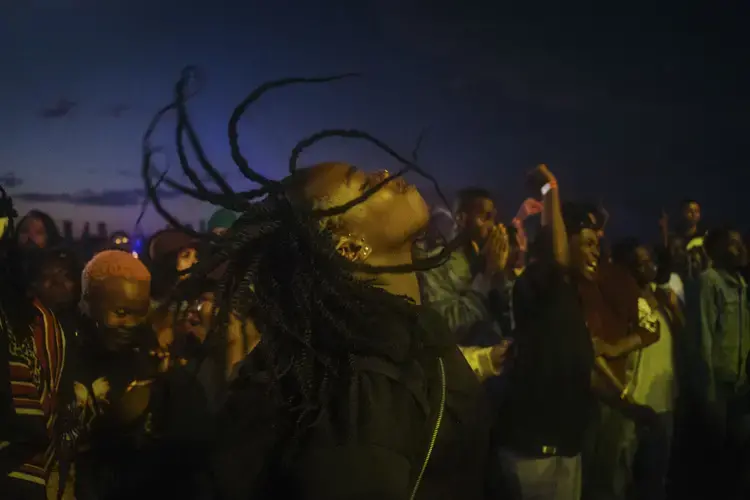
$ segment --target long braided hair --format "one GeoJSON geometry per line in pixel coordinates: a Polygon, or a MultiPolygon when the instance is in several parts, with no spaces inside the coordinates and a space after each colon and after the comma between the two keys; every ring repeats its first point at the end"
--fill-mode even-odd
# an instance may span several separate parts
{"type": "Polygon", "coordinates": [[[461,242],[452,242],[437,256],[408,265],[377,267],[361,263],[355,264],[336,253],[333,236],[325,222],[367,199],[384,185],[410,171],[416,171],[434,183],[437,193],[442,194],[434,179],[415,163],[401,156],[381,141],[363,131],[334,129],[320,131],[302,140],[294,147],[289,162],[290,176],[281,181],[268,179],[251,168],[238,146],[238,123],[249,106],[270,90],[292,85],[331,82],[356,75],[344,75],[325,78],[291,78],[265,83],[249,94],[234,110],[228,124],[228,138],[233,160],[243,175],[259,186],[252,191],[235,192],[209,162],[188,116],[185,101],[195,93],[196,70],[188,66],[175,87],[175,101],[157,113],[144,136],[142,174],[148,196],[156,211],[173,226],[209,243],[212,251],[190,270],[190,276],[177,285],[173,298],[182,301],[187,294],[195,296],[197,286],[220,265],[228,266],[219,281],[215,297],[217,314],[206,340],[207,346],[223,359],[231,313],[243,320],[251,318],[261,335],[258,351],[272,390],[296,417],[296,430],[299,434],[315,422],[335,386],[347,386],[352,374],[352,357],[358,353],[377,352],[387,355],[397,343],[411,340],[387,337],[395,322],[406,324],[416,321],[417,310],[411,302],[374,286],[371,282],[353,277],[353,270],[374,276],[381,272],[400,273],[429,269],[443,263],[461,242]],[[376,146],[401,163],[403,169],[344,205],[324,208],[301,204],[289,193],[306,180],[305,171],[297,172],[298,159],[303,150],[330,136],[364,140],[376,146]],[[200,234],[183,225],[161,205],[153,180],[151,136],[160,119],[171,110],[177,113],[176,145],[180,167],[193,186],[185,186],[164,175],[158,181],[196,199],[242,213],[234,225],[220,238],[212,234],[200,234]],[[215,182],[220,192],[209,190],[189,163],[185,151],[185,136],[204,172],[215,182]]]}

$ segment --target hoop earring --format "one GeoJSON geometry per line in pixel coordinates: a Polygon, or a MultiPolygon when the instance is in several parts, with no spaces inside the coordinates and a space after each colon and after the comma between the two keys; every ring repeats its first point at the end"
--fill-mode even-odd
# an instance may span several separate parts
{"type": "Polygon", "coordinates": [[[349,234],[349,235],[340,238],[336,246],[336,250],[343,256],[353,262],[361,262],[366,260],[372,252],[372,248],[365,242],[364,238],[349,234]]]}

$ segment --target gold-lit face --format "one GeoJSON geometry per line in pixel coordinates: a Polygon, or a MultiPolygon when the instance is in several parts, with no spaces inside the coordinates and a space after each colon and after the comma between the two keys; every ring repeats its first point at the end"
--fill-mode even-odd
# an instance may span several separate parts
{"type": "MultiPolygon", "coordinates": [[[[426,203],[417,189],[406,182],[402,177],[387,183],[378,191],[364,201],[353,207],[339,217],[344,229],[362,239],[371,247],[373,252],[387,252],[402,248],[424,230],[429,220],[429,211],[426,203]]],[[[356,199],[369,189],[388,178],[390,174],[384,170],[372,173],[366,173],[350,165],[337,163],[319,165],[310,169],[309,181],[305,189],[305,195],[312,199],[325,200],[325,205],[331,207],[339,206],[356,199]]]]}
{"type": "Polygon", "coordinates": [[[109,277],[91,283],[86,298],[92,318],[100,324],[110,327],[131,327],[141,324],[145,321],[150,309],[150,281],[134,280],[115,277],[109,277]]]}
{"type": "Polygon", "coordinates": [[[197,250],[193,248],[185,248],[178,253],[176,265],[176,270],[179,272],[189,269],[198,262],[197,250]]]}

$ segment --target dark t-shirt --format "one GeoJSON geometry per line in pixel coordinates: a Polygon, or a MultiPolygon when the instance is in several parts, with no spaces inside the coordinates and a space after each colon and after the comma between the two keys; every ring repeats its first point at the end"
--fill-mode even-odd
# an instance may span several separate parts
{"type": "Polygon", "coordinates": [[[591,374],[594,364],[593,348],[576,288],[557,265],[536,263],[531,265],[516,283],[513,294],[514,314],[516,325],[515,341],[516,355],[509,377],[508,395],[500,411],[497,438],[500,444],[518,453],[533,456],[555,455],[574,456],[582,451],[585,431],[591,417],[593,397],[590,387],[591,374]]]}

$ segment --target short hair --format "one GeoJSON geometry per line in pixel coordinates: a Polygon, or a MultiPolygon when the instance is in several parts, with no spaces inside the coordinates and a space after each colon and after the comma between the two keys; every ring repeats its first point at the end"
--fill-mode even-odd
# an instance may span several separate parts
{"type": "Polygon", "coordinates": [[[703,243],[703,247],[707,255],[713,260],[717,260],[722,247],[726,247],[729,243],[731,237],[731,233],[739,231],[729,226],[724,226],[709,230],[704,239],[703,243]]]}
{"type": "Polygon", "coordinates": [[[694,199],[690,198],[684,198],[680,203],[680,209],[683,209],[689,205],[694,203],[695,204],[699,206],[701,206],[700,202],[694,199]]]}
{"type": "Polygon", "coordinates": [[[470,204],[479,199],[487,199],[495,201],[491,192],[483,188],[472,187],[459,190],[454,201],[453,211],[455,214],[465,212],[469,209],[470,204]]]}
{"type": "Polygon", "coordinates": [[[88,263],[85,267],[82,273],[82,290],[85,294],[92,282],[112,277],[138,281],[146,281],[150,282],[151,276],[144,264],[130,253],[116,250],[106,250],[95,255],[88,263]]]}

